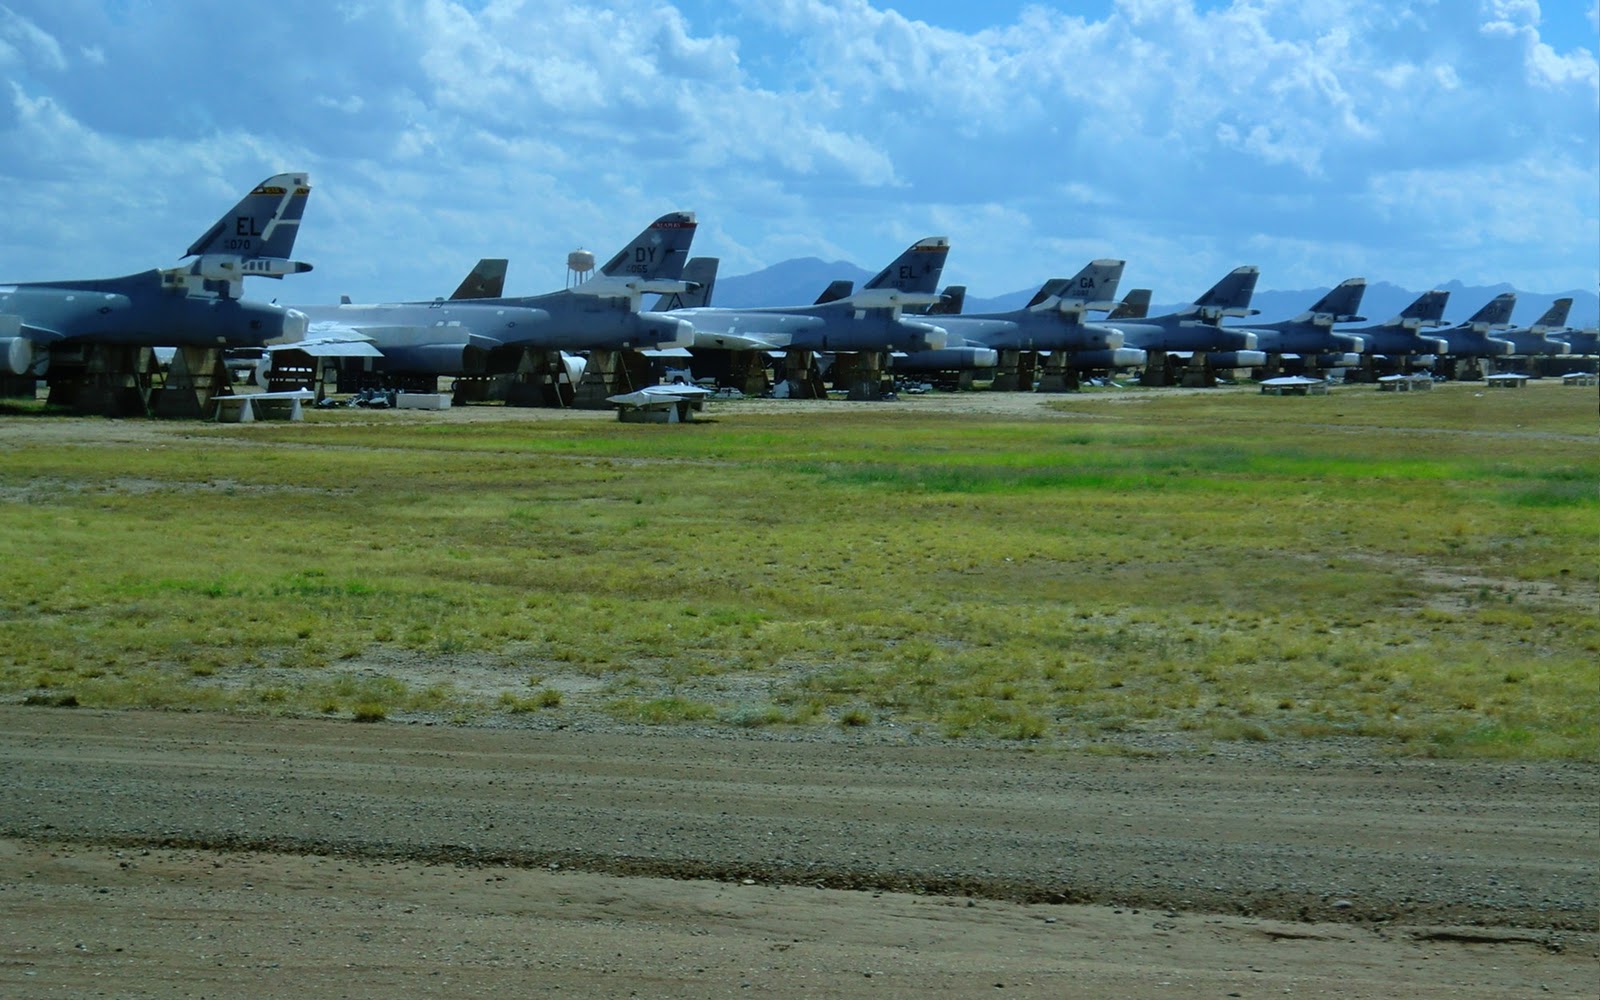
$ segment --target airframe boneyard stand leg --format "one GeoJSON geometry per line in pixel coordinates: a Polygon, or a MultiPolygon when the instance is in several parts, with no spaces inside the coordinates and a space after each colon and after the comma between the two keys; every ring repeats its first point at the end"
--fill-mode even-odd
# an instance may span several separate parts
{"type": "Polygon", "coordinates": [[[756,351],[731,351],[729,359],[729,377],[731,385],[747,395],[758,396],[765,394],[771,387],[766,370],[766,357],[764,353],[756,351]]]}
{"type": "Polygon", "coordinates": [[[833,370],[835,387],[845,389],[849,400],[873,401],[883,399],[884,368],[886,357],[882,352],[862,352],[850,354],[840,354],[836,356],[833,370]]]}
{"type": "Polygon", "coordinates": [[[49,405],[69,408],[79,413],[117,417],[149,415],[148,403],[157,367],[151,348],[107,345],[86,345],[70,357],[53,353],[47,376],[49,405]]]}
{"type": "Polygon", "coordinates": [[[14,399],[24,399],[31,400],[36,398],[38,378],[27,376],[0,375],[0,397],[14,399]]]}
{"type": "Polygon", "coordinates": [[[816,365],[816,359],[813,352],[801,350],[790,350],[785,353],[785,379],[789,386],[789,398],[800,399],[813,399],[826,398],[826,389],[816,365]]]}
{"type": "Polygon", "coordinates": [[[1147,355],[1147,363],[1139,379],[1139,384],[1146,386],[1169,386],[1175,383],[1172,367],[1172,362],[1166,351],[1160,350],[1148,350],[1147,355]]]}
{"type": "Polygon", "coordinates": [[[611,405],[607,401],[609,396],[628,393],[651,383],[649,359],[639,351],[590,350],[587,366],[575,390],[573,404],[576,408],[605,409],[611,405]]]}
{"type": "Polygon", "coordinates": [[[1044,366],[1042,375],[1039,380],[1036,391],[1046,393],[1072,392],[1081,389],[1077,370],[1072,365],[1072,353],[1065,351],[1054,351],[1044,366]]]}
{"type": "Polygon", "coordinates": [[[1038,357],[1036,352],[1026,351],[1002,350],[991,386],[992,390],[1031,392],[1034,388],[1035,373],[1038,357]]]}
{"type": "Polygon", "coordinates": [[[515,375],[507,386],[505,405],[527,407],[549,407],[560,408],[572,405],[575,391],[559,351],[535,350],[523,350],[515,375]]]}
{"type": "Polygon", "coordinates": [[[1204,352],[1197,351],[1192,354],[1189,362],[1182,372],[1181,383],[1184,387],[1214,387],[1216,383],[1216,377],[1214,369],[1204,352]]]}
{"type": "Polygon", "coordinates": [[[175,352],[163,384],[151,392],[151,412],[157,417],[198,418],[208,415],[213,395],[230,392],[230,380],[219,348],[180,347],[175,352]]]}

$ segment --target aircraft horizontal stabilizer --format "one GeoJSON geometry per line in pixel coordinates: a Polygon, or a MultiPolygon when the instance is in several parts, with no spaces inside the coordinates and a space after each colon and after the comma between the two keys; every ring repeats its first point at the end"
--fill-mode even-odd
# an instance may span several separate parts
{"type": "Polygon", "coordinates": [[[857,309],[898,308],[909,306],[933,306],[943,301],[943,297],[936,292],[924,293],[903,292],[893,288],[865,288],[842,300],[857,309]]]}
{"type": "Polygon", "coordinates": [[[236,299],[242,296],[244,277],[256,276],[280,279],[287,275],[310,272],[314,266],[308,263],[280,258],[250,257],[228,254],[204,254],[185,265],[161,271],[164,286],[173,289],[192,289],[198,286],[203,288],[206,283],[221,283],[223,287],[220,291],[225,298],[236,299]]]}

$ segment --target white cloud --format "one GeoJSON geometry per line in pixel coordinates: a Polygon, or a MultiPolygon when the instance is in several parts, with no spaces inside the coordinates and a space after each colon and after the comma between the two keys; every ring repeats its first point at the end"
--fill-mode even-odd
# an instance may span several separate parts
{"type": "Polygon", "coordinates": [[[0,5],[0,66],[38,62],[46,69],[58,71],[65,70],[68,64],[55,37],[38,27],[36,23],[18,14],[10,6],[0,5]]]}
{"type": "Polygon", "coordinates": [[[1317,245],[1332,247],[1326,264],[1384,281],[1388,266],[1425,268],[1429,283],[1454,268],[1550,275],[1535,286],[1593,285],[1600,195],[1600,85],[1593,51],[1547,25],[1549,5],[1490,0],[1465,17],[1454,3],[1115,0],[1097,20],[1031,4],[1010,23],[967,32],[861,0],[781,0],[681,11],[666,0],[596,0],[579,7],[548,0],[284,0],[276,20],[235,4],[196,21],[176,5],[146,5],[137,17],[89,0],[60,0],[22,17],[0,4],[0,145],[0,179],[28,192],[9,203],[0,266],[6,279],[55,259],[105,273],[181,246],[244,185],[282,167],[312,170],[315,190],[303,240],[318,270],[270,291],[326,300],[339,293],[429,297],[480,255],[511,255],[517,290],[560,284],[563,254],[580,242],[604,253],[664,210],[696,209],[702,221],[696,251],[721,255],[728,275],[800,255],[850,258],[869,268],[919,236],[946,232],[956,240],[949,270],[986,297],[1077,268],[1087,256],[1119,256],[1166,300],[1201,290],[1238,262],[1263,266],[1263,287],[1316,285],[1317,245]],[[193,72],[244,31],[254,44],[225,86],[196,86],[193,72]],[[66,232],[78,256],[51,258],[30,244],[66,232]],[[1539,227],[1559,235],[1545,244],[1524,237],[1539,227]]]}

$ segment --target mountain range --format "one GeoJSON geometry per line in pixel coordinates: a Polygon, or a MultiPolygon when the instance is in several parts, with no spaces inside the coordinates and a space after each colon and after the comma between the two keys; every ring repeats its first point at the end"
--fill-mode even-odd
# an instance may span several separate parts
{"type": "MultiPolygon", "coordinates": [[[[731,307],[810,304],[833,279],[853,279],[858,287],[876,273],[844,261],[826,262],[813,256],[788,260],[749,274],[719,278],[714,291],[713,305],[731,307]]],[[[1445,318],[1452,322],[1464,320],[1495,296],[1505,292],[1515,292],[1519,298],[1512,320],[1523,327],[1539,318],[1554,299],[1570,295],[1574,300],[1568,324],[1577,327],[1594,327],[1600,320],[1600,296],[1590,290],[1544,293],[1524,292],[1506,284],[1471,286],[1452,281],[1435,287],[1451,292],[1445,318]]],[[[1257,290],[1251,304],[1261,312],[1253,320],[1267,322],[1290,318],[1308,309],[1329,287],[1293,290],[1257,290]]],[[[1369,283],[1363,300],[1362,313],[1370,322],[1380,322],[1396,316],[1424,290],[1408,290],[1386,282],[1369,283]]],[[[991,298],[966,297],[964,313],[1004,312],[1024,307],[1033,295],[1037,285],[991,298]]],[[[1152,316],[1179,309],[1188,302],[1171,302],[1151,304],[1152,316]]],[[[1232,320],[1229,325],[1244,326],[1244,320],[1232,320]]],[[[1205,289],[1196,287],[1192,294],[1199,295],[1205,289]]]]}

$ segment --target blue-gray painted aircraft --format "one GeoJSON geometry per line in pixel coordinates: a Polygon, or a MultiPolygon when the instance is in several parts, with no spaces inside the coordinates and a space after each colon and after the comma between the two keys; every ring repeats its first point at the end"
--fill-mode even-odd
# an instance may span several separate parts
{"type": "Polygon", "coordinates": [[[1512,354],[1527,357],[1572,354],[1572,345],[1565,335],[1566,323],[1573,301],[1572,297],[1562,297],[1556,299],[1542,316],[1529,327],[1513,327],[1496,332],[1496,339],[1504,339],[1512,344],[1512,354]]]}
{"type": "Polygon", "coordinates": [[[915,242],[878,275],[845,297],[833,298],[810,305],[745,308],[690,308],[671,313],[693,326],[693,350],[877,352],[918,350],[942,347],[947,335],[939,324],[903,314],[906,306],[938,301],[937,284],[949,250],[948,237],[930,237],[915,242]]]}
{"type": "Polygon", "coordinates": [[[1444,339],[1419,332],[1425,328],[1432,329],[1439,326],[1450,294],[1447,290],[1432,290],[1422,294],[1398,315],[1382,323],[1370,326],[1339,330],[1341,335],[1357,338],[1363,343],[1362,355],[1367,359],[1379,356],[1391,359],[1409,358],[1442,354],[1449,348],[1444,339]]]}
{"type": "Polygon", "coordinates": [[[1512,354],[1513,344],[1492,333],[1508,328],[1516,300],[1515,293],[1502,293],[1483,306],[1465,322],[1436,330],[1434,335],[1445,341],[1447,346],[1445,353],[1453,357],[1466,358],[1494,357],[1512,354]]]}
{"type": "Polygon", "coordinates": [[[184,256],[193,259],[172,269],[155,269],[122,277],[0,285],[0,373],[29,377],[46,375],[51,364],[83,363],[84,351],[100,347],[201,347],[262,346],[299,339],[306,330],[306,315],[281,305],[243,300],[241,283],[246,276],[278,277],[311,270],[311,265],[289,259],[311,187],[304,173],[285,173],[264,180],[190,246],[184,256]]]}
{"type": "Polygon", "coordinates": [[[542,352],[687,346],[693,331],[689,324],[676,316],[640,310],[640,295],[685,290],[680,278],[696,226],[693,212],[673,212],[660,217],[606,263],[594,278],[570,288],[537,296],[480,298],[472,297],[379,304],[342,304],[299,307],[310,317],[310,328],[300,348],[317,352],[339,344],[368,344],[375,369],[390,374],[432,376],[515,372],[526,351],[542,352]]]}
{"type": "Polygon", "coordinates": [[[1334,323],[1360,322],[1365,318],[1357,315],[1367,284],[1365,278],[1350,278],[1333,288],[1306,311],[1289,319],[1271,323],[1253,323],[1244,328],[1255,335],[1257,349],[1280,361],[1286,355],[1297,355],[1315,367],[1333,367],[1357,363],[1349,355],[1362,353],[1365,342],[1345,331],[1334,331],[1334,323]]]}
{"type": "Polygon", "coordinates": [[[1111,326],[1083,323],[1084,312],[1092,310],[1107,311],[1116,307],[1116,289],[1126,262],[1121,260],[1101,259],[1092,261],[1070,279],[1054,278],[1046,282],[1026,307],[1006,312],[964,315],[938,315],[936,321],[946,330],[949,339],[943,350],[916,352],[894,357],[893,368],[905,371],[948,371],[993,367],[999,362],[999,352],[1064,352],[1075,356],[1088,354],[1105,363],[1087,366],[1097,368],[1123,367],[1145,363],[1143,351],[1123,349],[1123,335],[1111,326]]]}
{"type": "Polygon", "coordinates": [[[1254,314],[1249,305],[1260,271],[1252,265],[1235,269],[1192,303],[1174,313],[1131,321],[1119,320],[1112,327],[1123,334],[1123,346],[1150,352],[1203,354],[1207,365],[1217,368],[1260,367],[1266,363],[1266,354],[1256,349],[1256,337],[1250,331],[1225,329],[1218,324],[1225,317],[1242,317],[1254,314]]]}

